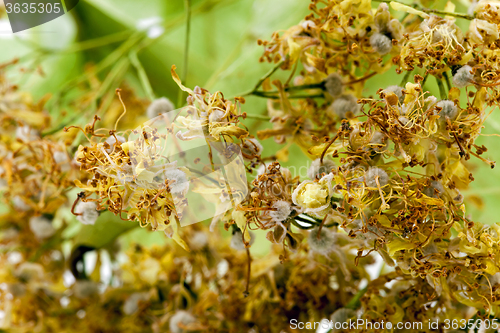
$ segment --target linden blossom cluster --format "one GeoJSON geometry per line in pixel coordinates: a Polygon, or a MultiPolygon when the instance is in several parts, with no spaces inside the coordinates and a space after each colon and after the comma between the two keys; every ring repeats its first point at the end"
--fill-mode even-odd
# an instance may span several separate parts
{"type": "Polygon", "coordinates": [[[266,49],[261,60],[276,63],[276,69],[292,72],[286,83],[266,77],[261,90],[255,89],[249,94],[269,98],[269,114],[274,128],[257,132],[260,139],[274,137],[277,143],[288,143],[277,155],[278,160],[286,159],[288,145],[296,142],[314,161],[307,180],[293,178],[275,162],[252,183],[251,198],[238,209],[244,211],[249,228],[272,229],[267,238],[275,243],[282,243],[284,249],[297,250],[295,228],[312,229],[308,238],[308,249],[331,258],[338,257],[339,238],[347,234],[358,251],[356,261],[376,251],[394,271],[370,283],[361,300],[361,318],[373,320],[405,321],[419,313],[426,313],[417,319],[423,321],[438,316],[441,307],[460,318],[470,306],[483,316],[496,313],[500,304],[497,293],[500,268],[498,253],[499,232],[496,224],[486,225],[466,219],[462,192],[474,178],[466,163],[473,156],[493,168],[496,164],[482,156],[488,149],[475,143],[490,111],[498,105],[498,79],[500,71],[496,58],[499,48],[499,3],[495,1],[480,1],[471,6],[472,16],[453,12],[453,6],[448,6],[441,16],[430,14],[426,8],[414,8],[395,2],[390,3],[394,11],[404,15],[393,16],[385,2],[372,11],[370,1],[348,0],[344,1],[312,1],[310,14],[300,23],[281,34],[275,33],[270,41],[258,41],[266,49]],[[402,83],[379,88],[376,97],[363,95],[366,81],[392,69],[402,75],[402,83]],[[397,298],[416,289],[418,284],[434,304],[422,312],[425,301],[405,302],[397,298]],[[387,289],[386,297],[378,293],[382,285],[377,280],[394,283],[399,279],[398,288],[387,289]],[[468,31],[462,31],[455,23],[456,17],[471,19],[468,31]],[[426,82],[435,78],[440,94],[436,96],[426,90],[426,82]],[[281,186],[284,192],[275,196],[261,189],[281,186]],[[284,188],[285,183],[297,185],[284,188]],[[461,102],[461,96],[467,99],[467,103],[461,102]]]}
{"type": "MultiPolygon", "coordinates": [[[[140,127],[121,113],[103,115],[103,128],[95,129],[100,117],[77,131],[54,131],[43,105],[36,106],[0,77],[1,144],[0,184],[10,211],[0,217],[1,245],[10,255],[1,257],[0,305],[6,325],[26,331],[63,331],[77,327],[79,331],[148,331],[279,332],[290,323],[315,323],[326,317],[334,323],[423,323],[478,319],[496,315],[500,309],[500,224],[474,222],[466,217],[463,192],[474,179],[467,161],[474,158],[493,168],[495,164],[484,157],[488,149],[475,143],[491,110],[499,105],[500,2],[480,0],[471,5],[470,14],[455,13],[451,3],[443,11],[393,2],[389,5],[368,0],[313,0],[305,19],[282,33],[274,33],[270,41],[258,41],[264,48],[262,59],[276,65],[245,97],[266,97],[271,127],[253,133],[245,124],[244,98],[226,99],[222,93],[184,87],[172,68],[172,77],[188,95],[187,108],[198,119],[178,118],[183,127],[173,134],[181,141],[195,138],[238,145],[251,182],[242,181],[244,189],[233,188],[221,192],[187,179],[193,171],[174,161],[157,164],[164,136],[153,127],[140,127]],[[148,248],[136,245],[124,254],[110,245],[106,250],[117,270],[110,273],[119,285],[101,282],[101,273],[81,271],[83,253],[92,250],[80,245],[67,226],[65,211],[71,211],[82,224],[94,224],[105,210],[141,226],[164,232],[178,243],[148,248]],[[179,220],[190,212],[182,197],[189,191],[201,193],[218,206],[209,228],[201,223],[181,229],[179,220]],[[294,143],[310,158],[307,179],[282,166],[294,143]],[[272,249],[265,257],[253,259],[251,251],[256,239],[255,229],[265,230],[272,249]],[[378,88],[375,95],[366,95],[365,89],[390,70],[400,74],[401,80],[378,88]],[[265,152],[261,141],[271,139],[284,146],[278,152],[265,152]],[[378,276],[371,276],[366,268],[379,258],[385,265],[378,276]],[[279,69],[290,75],[284,82],[270,77],[279,69]],[[66,201],[71,189],[79,189],[71,207],[66,201]],[[455,20],[470,20],[469,29],[462,31],[455,20]],[[216,227],[221,221],[229,234],[225,240],[216,227]],[[436,80],[439,91],[429,92],[429,81],[436,80]],[[67,283],[67,260],[75,283],[67,283]],[[228,210],[236,194],[241,195],[239,204],[228,210]],[[76,245],[69,253],[65,252],[62,243],[76,245]],[[141,145],[131,139],[134,135],[142,138],[141,145]],[[85,319],[74,323],[74,315],[85,319]]],[[[173,111],[174,104],[162,97],[139,111],[151,118],[173,111]]],[[[366,331],[366,326],[351,331],[366,331]]]]}

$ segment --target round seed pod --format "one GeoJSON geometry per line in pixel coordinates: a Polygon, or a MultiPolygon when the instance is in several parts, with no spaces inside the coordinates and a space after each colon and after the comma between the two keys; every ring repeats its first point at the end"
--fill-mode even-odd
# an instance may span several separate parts
{"type": "Polygon", "coordinates": [[[342,78],[339,74],[335,73],[333,73],[328,76],[324,82],[326,91],[333,97],[337,97],[341,95],[343,91],[343,83],[342,78]]]}
{"type": "Polygon", "coordinates": [[[403,104],[404,102],[404,98],[403,89],[405,88],[395,85],[391,85],[393,86],[390,86],[385,89],[384,88],[384,92],[391,92],[395,94],[398,98],[400,104],[403,104]]]}
{"type": "MultiPolygon", "coordinates": [[[[246,249],[246,247],[243,241],[242,235],[243,235],[241,231],[237,230],[232,236],[230,243],[230,247],[236,250],[237,250],[241,251],[246,249]]],[[[253,232],[249,232],[250,236],[250,240],[249,242],[251,246],[255,240],[255,237],[253,232]]]]}
{"type": "Polygon", "coordinates": [[[342,119],[350,117],[359,113],[360,109],[360,105],[357,104],[357,100],[355,96],[350,94],[344,94],[339,97],[331,104],[331,108],[336,115],[342,119]]]}
{"type": "Polygon", "coordinates": [[[178,310],[170,319],[169,324],[169,328],[171,333],[181,333],[188,332],[182,328],[181,329],[180,324],[185,326],[196,322],[196,321],[195,317],[188,312],[183,310],[178,310]]]}
{"type": "Polygon", "coordinates": [[[445,193],[445,189],[441,182],[437,181],[432,181],[429,187],[426,187],[422,193],[429,197],[438,198],[445,193]],[[435,192],[437,191],[438,193],[435,192]]]}
{"type": "Polygon", "coordinates": [[[169,182],[169,189],[172,194],[182,193],[188,190],[189,186],[189,182],[187,179],[186,174],[182,171],[178,169],[169,169],[171,170],[166,170],[164,173],[165,178],[169,180],[170,181],[176,181],[174,182],[169,182]]]}
{"type": "Polygon", "coordinates": [[[105,141],[110,147],[106,149],[106,152],[109,154],[113,152],[114,151],[114,147],[118,139],[118,141],[120,146],[123,142],[124,144],[126,141],[125,137],[117,135],[116,134],[116,139],[114,135],[110,136],[105,140],[105,141]]]}
{"type": "Polygon", "coordinates": [[[329,253],[333,251],[336,244],[336,237],[334,233],[330,230],[326,228],[322,228],[319,239],[318,238],[318,234],[319,228],[315,228],[311,230],[308,236],[308,243],[311,251],[319,253],[325,254],[329,253]]]}
{"type": "Polygon", "coordinates": [[[376,177],[378,177],[378,181],[381,187],[387,185],[389,181],[389,177],[387,173],[383,170],[379,168],[375,167],[370,167],[366,172],[364,176],[364,178],[365,182],[368,187],[377,187],[376,177]]]}
{"type": "Polygon", "coordinates": [[[388,37],[380,33],[374,33],[370,38],[370,44],[373,48],[375,52],[379,53],[380,55],[384,55],[390,52],[392,48],[392,40],[388,37]]]}
{"type": "Polygon", "coordinates": [[[472,81],[474,76],[472,73],[472,67],[468,65],[464,65],[459,69],[458,70],[453,77],[453,83],[456,87],[461,88],[465,87],[471,84],[471,80],[472,81]]]}
{"type": "Polygon", "coordinates": [[[269,212],[269,216],[276,222],[281,222],[287,219],[291,212],[291,204],[288,202],[284,200],[279,200],[275,202],[274,202],[272,206],[272,208],[278,209],[269,212]]]}
{"type": "Polygon", "coordinates": [[[174,104],[167,98],[164,97],[157,99],[152,102],[147,109],[147,116],[151,119],[163,114],[167,113],[175,109],[175,108],[174,104]]]}
{"type": "Polygon", "coordinates": [[[77,215],[77,220],[84,224],[91,225],[95,224],[96,221],[99,216],[99,212],[97,210],[97,204],[94,202],[90,202],[92,201],[86,202],[80,201],[76,206],[75,208],[75,212],[81,215],[77,215]]]}
{"type": "Polygon", "coordinates": [[[34,233],[35,237],[39,239],[45,239],[50,237],[54,234],[56,230],[55,229],[52,225],[51,221],[46,218],[42,216],[35,216],[30,218],[29,223],[30,230],[34,233]]]}
{"type": "Polygon", "coordinates": [[[449,100],[440,100],[435,106],[441,108],[441,112],[440,110],[439,113],[437,109],[434,110],[434,114],[439,114],[440,118],[439,117],[439,122],[445,125],[447,117],[451,120],[453,120],[457,117],[458,113],[458,109],[454,102],[449,100]]]}
{"type": "Polygon", "coordinates": [[[255,138],[251,138],[249,139],[245,139],[245,141],[242,145],[242,152],[246,154],[247,155],[261,155],[263,148],[262,144],[256,139],[255,138]]]}

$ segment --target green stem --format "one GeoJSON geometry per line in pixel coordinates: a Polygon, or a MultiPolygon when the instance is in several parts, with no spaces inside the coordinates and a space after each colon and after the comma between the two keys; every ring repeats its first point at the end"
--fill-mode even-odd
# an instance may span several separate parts
{"type": "Polygon", "coordinates": [[[324,81],[323,81],[319,83],[307,84],[295,86],[287,87],[283,90],[288,91],[302,90],[311,89],[323,89],[324,87],[324,81]]]}
{"type": "Polygon", "coordinates": [[[442,100],[446,100],[447,99],[447,95],[443,83],[440,79],[436,77],[436,81],[439,88],[440,96],[440,97],[442,100]]]}
{"type": "Polygon", "coordinates": [[[155,95],[154,93],[146,72],[139,59],[138,60],[137,52],[136,50],[132,50],[129,55],[131,63],[135,68],[137,71],[140,80],[144,90],[146,94],[150,100],[151,101],[155,100],[155,95]]]}
{"type": "MultiPolygon", "coordinates": [[[[246,95],[251,95],[272,99],[280,99],[280,96],[274,94],[272,94],[276,92],[265,92],[255,91],[246,95]]],[[[315,94],[309,95],[305,94],[307,95],[292,95],[287,98],[292,99],[311,98],[320,98],[325,96],[322,94],[315,94]]]]}
{"type": "Polygon", "coordinates": [[[443,75],[445,79],[447,85],[448,91],[451,90],[451,86],[452,88],[451,84],[450,79],[447,73],[448,72],[443,72],[443,75]]]}
{"type": "MultiPolygon", "coordinates": [[[[186,85],[186,81],[188,72],[188,64],[189,44],[190,38],[191,16],[191,0],[184,0],[184,4],[186,9],[186,29],[184,57],[184,63],[182,76],[181,80],[182,84],[186,85]]],[[[184,93],[183,91],[179,89],[177,104],[177,107],[180,107],[183,103],[182,101],[184,93]]]]}
{"type": "MultiPolygon", "coordinates": [[[[474,20],[474,17],[466,14],[460,13],[447,12],[442,10],[433,9],[424,7],[421,7],[415,4],[411,5],[400,1],[390,1],[408,6],[412,6],[418,10],[419,10],[426,13],[430,13],[443,15],[448,16],[453,16],[459,18],[470,20],[474,20]]],[[[386,2],[388,1],[380,0],[372,0],[375,2],[386,2]]]]}
{"type": "Polygon", "coordinates": [[[423,80],[421,84],[422,89],[424,89],[424,87],[429,76],[429,74],[425,74],[423,80]]]}
{"type": "Polygon", "coordinates": [[[350,309],[355,310],[360,307],[360,299],[363,297],[367,290],[367,287],[364,288],[358,291],[358,293],[349,301],[345,307],[346,308],[350,309]]]}
{"type": "Polygon", "coordinates": [[[270,77],[273,74],[280,68],[284,61],[281,61],[278,63],[270,70],[260,79],[252,90],[246,93],[239,95],[242,96],[253,95],[257,95],[257,96],[259,95],[255,94],[260,87],[266,79],[270,77]]]}
{"type": "Polygon", "coordinates": [[[406,83],[407,83],[412,72],[413,71],[407,71],[404,76],[400,84],[400,87],[405,87],[406,83]]]}
{"type": "Polygon", "coordinates": [[[252,114],[247,114],[246,117],[246,119],[253,119],[258,120],[269,121],[271,118],[268,116],[252,114]]]}

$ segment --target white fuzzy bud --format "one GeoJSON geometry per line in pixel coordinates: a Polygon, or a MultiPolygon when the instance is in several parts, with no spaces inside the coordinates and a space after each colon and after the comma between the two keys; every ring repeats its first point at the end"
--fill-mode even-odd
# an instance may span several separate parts
{"type": "Polygon", "coordinates": [[[96,203],[91,201],[87,202],[80,201],[76,206],[75,208],[75,212],[80,215],[77,215],[77,220],[84,224],[89,225],[93,225],[96,221],[99,216],[99,212],[97,210],[97,205],[96,203]]]}
{"type": "Polygon", "coordinates": [[[50,237],[55,234],[55,229],[52,225],[51,221],[46,218],[41,216],[36,216],[38,217],[31,217],[29,221],[29,225],[30,229],[34,234],[36,238],[41,239],[45,239],[50,237]]]}
{"type": "Polygon", "coordinates": [[[403,126],[407,126],[406,125],[409,121],[409,119],[408,118],[404,116],[402,116],[398,117],[399,124],[400,122],[403,126]]]}
{"type": "Polygon", "coordinates": [[[70,160],[67,153],[65,152],[60,151],[56,151],[53,155],[54,161],[59,165],[60,169],[62,172],[66,172],[70,170],[71,168],[70,160]]]}
{"type": "Polygon", "coordinates": [[[109,136],[105,141],[110,147],[106,149],[106,152],[109,154],[113,152],[114,151],[114,147],[118,139],[119,144],[125,143],[126,141],[125,137],[121,136],[116,136],[116,139],[115,136],[109,136]]]}
{"type": "Polygon", "coordinates": [[[316,27],[316,24],[313,22],[315,21],[307,20],[302,22],[301,23],[302,28],[306,30],[311,29],[316,27]]]}
{"type": "Polygon", "coordinates": [[[200,250],[204,248],[209,244],[208,237],[206,233],[201,231],[198,231],[193,233],[194,234],[190,237],[190,241],[189,244],[191,249],[195,251],[200,250]]]}
{"type": "Polygon", "coordinates": [[[125,315],[131,315],[138,311],[139,307],[139,302],[145,302],[149,300],[149,293],[145,292],[136,292],[132,294],[131,294],[124,303],[122,308],[125,315]]]}
{"type": "Polygon", "coordinates": [[[23,281],[28,282],[33,279],[38,280],[42,279],[44,274],[44,269],[42,265],[37,263],[29,262],[23,262],[23,263],[19,265],[15,271],[15,276],[18,278],[23,281]]]}
{"type": "Polygon", "coordinates": [[[169,324],[170,332],[173,333],[182,333],[187,332],[186,330],[180,327],[181,326],[186,326],[190,324],[195,323],[196,321],[195,317],[188,312],[183,310],[178,310],[170,319],[169,324]]]}
{"type": "Polygon", "coordinates": [[[342,95],[335,100],[331,105],[331,108],[335,114],[339,117],[343,119],[350,115],[356,115],[360,110],[360,105],[357,104],[357,100],[355,96],[350,94],[342,95]]]}
{"type": "Polygon", "coordinates": [[[372,136],[370,143],[372,147],[375,151],[382,151],[386,149],[387,148],[386,135],[379,131],[375,131],[372,136]]]}
{"type": "Polygon", "coordinates": [[[376,52],[380,54],[380,55],[384,55],[390,52],[392,48],[392,40],[388,37],[380,33],[374,33],[370,38],[370,44],[376,52]]]}
{"type": "Polygon", "coordinates": [[[366,172],[364,176],[365,183],[368,187],[372,187],[376,188],[377,187],[377,183],[376,179],[378,179],[378,182],[380,185],[382,187],[388,184],[389,180],[389,177],[387,173],[383,170],[379,168],[375,167],[370,167],[366,172]]]}
{"type": "Polygon", "coordinates": [[[310,179],[314,180],[317,176],[319,176],[324,173],[325,174],[329,174],[333,168],[337,167],[336,166],[334,162],[328,159],[323,159],[323,163],[321,163],[321,160],[322,159],[318,158],[312,162],[311,165],[307,171],[307,175],[310,179]]]}
{"type": "Polygon", "coordinates": [[[222,122],[225,112],[224,112],[220,110],[212,110],[212,111],[208,117],[210,123],[215,123],[222,122]]]}
{"type": "Polygon", "coordinates": [[[318,232],[319,228],[315,228],[311,230],[308,236],[308,243],[311,251],[319,253],[325,254],[329,253],[333,251],[336,244],[336,235],[330,230],[326,228],[322,228],[319,234],[319,240],[318,237],[318,232]]]}
{"type": "Polygon", "coordinates": [[[169,189],[172,194],[184,193],[188,190],[189,186],[189,182],[187,179],[186,174],[182,171],[178,169],[165,170],[164,175],[169,181],[169,189]]]}
{"type": "Polygon", "coordinates": [[[242,143],[242,152],[247,155],[261,155],[262,151],[263,151],[263,147],[259,141],[253,138],[251,139],[246,139],[244,143],[242,143]]]}
{"type": "Polygon", "coordinates": [[[343,91],[343,82],[342,78],[339,74],[335,73],[332,73],[326,78],[324,82],[326,91],[333,97],[337,97],[341,95],[343,91]]]}
{"type": "Polygon", "coordinates": [[[276,222],[281,222],[287,219],[291,212],[291,204],[288,202],[283,200],[279,200],[275,202],[274,202],[272,206],[275,210],[269,212],[269,216],[276,222]]]}
{"type": "Polygon", "coordinates": [[[28,211],[32,208],[19,196],[14,196],[12,200],[13,202],[14,207],[18,210],[23,211],[28,211]]]}
{"type": "Polygon", "coordinates": [[[426,187],[423,192],[426,196],[435,198],[439,198],[440,196],[444,194],[445,190],[444,187],[441,182],[437,181],[432,181],[429,187],[426,187]],[[435,192],[437,191],[438,193],[435,192]]]}
{"type": "Polygon", "coordinates": [[[266,173],[267,169],[267,165],[264,164],[260,164],[256,171],[256,178],[261,175],[266,173]]]}
{"type": "Polygon", "coordinates": [[[449,100],[440,100],[436,105],[437,108],[441,108],[441,112],[440,110],[439,113],[437,109],[434,110],[434,114],[439,114],[440,118],[439,117],[439,122],[443,123],[444,124],[446,123],[446,119],[448,118],[452,121],[457,117],[458,113],[458,109],[454,102],[449,100]]]}
{"type": "MultiPolygon", "coordinates": [[[[247,249],[243,241],[243,236],[242,232],[238,230],[232,236],[230,243],[230,247],[234,249],[239,251],[247,249]]],[[[255,237],[253,232],[249,232],[250,238],[249,245],[251,246],[255,240],[255,237]]]]}
{"type": "Polygon", "coordinates": [[[21,126],[16,128],[16,138],[17,138],[24,142],[27,142],[35,140],[39,138],[39,133],[35,130],[31,128],[28,126],[21,126]]]}
{"type": "Polygon", "coordinates": [[[392,92],[397,96],[400,103],[401,104],[405,103],[404,102],[404,98],[403,89],[405,89],[401,87],[396,85],[392,85],[383,90],[387,92],[392,92]]]}
{"type": "Polygon", "coordinates": [[[453,77],[453,83],[456,87],[461,88],[465,87],[471,84],[472,79],[473,81],[472,67],[468,65],[464,65],[457,71],[453,77]]]}
{"type": "Polygon", "coordinates": [[[152,102],[147,109],[147,116],[151,119],[163,114],[167,113],[175,109],[175,107],[171,101],[167,98],[164,97],[157,99],[152,102]]]}

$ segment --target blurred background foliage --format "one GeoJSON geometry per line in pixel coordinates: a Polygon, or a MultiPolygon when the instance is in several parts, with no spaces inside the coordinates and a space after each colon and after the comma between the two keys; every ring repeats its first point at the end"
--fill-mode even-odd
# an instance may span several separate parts
{"type": "MultiPolygon", "coordinates": [[[[19,63],[8,71],[8,78],[23,91],[31,93],[35,101],[47,99],[46,107],[52,118],[52,128],[59,129],[68,124],[86,125],[96,113],[103,117],[117,101],[115,88],[124,88],[124,95],[135,94],[139,101],[135,101],[136,106],[144,109],[153,98],[166,96],[179,107],[185,100],[170,75],[170,67],[175,64],[188,87],[200,86],[213,92],[222,91],[225,97],[233,97],[251,90],[257,82],[274,65],[258,62],[263,50],[257,44],[257,39],[269,39],[274,31],[282,31],[300,22],[308,12],[309,0],[152,0],[145,2],[133,0],[80,0],[78,6],[68,14],[41,26],[13,35],[10,30],[5,12],[0,14],[0,64],[18,57],[19,63]],[[186,35],[188,21],[190,24],[188,45],[186,35]]],[[[66,231],[67,240],[76,235],[75,243],[97,247],[110,246],[120,234],[120,244],[126,248],[131,242],[149,244],[166,242],[163,234],[135,228],[136,224],[124,222],[106,212],[99,219],[95,226],[81,226],[70,213],[63,217],[74,225],[66,231]]],[[[466,208],[473,220],[489,223],[500,222],[500,168],[491,170],[488,165],[473,159],[475,181],[465,195],[466,208]]],[[[378,89],[400,83],[402,78],[392,69],[381,77],[377,76],[369,81],[364,96],[373,96],[378,89]]],[[[266,100],[256,97],[248,97],[242,109],[249,114],[266,115],[266,100]]],[[[490,148],[484,157],[500,161],[499,138],[495,136],[483,136],[478,142],[490,148]]],[[[291,147],[288,161],[280,161],[285,166],[300,168],[310,161],[297,147],[291,147]]],[[[495,109],[482,132],[487,135],[500,133],[500,113],[495,109]]],[[[262,142],[264,147],[263,156],[273,156],[281,147],[269,139],[262,142]]],[[[254,254],[265,253],[269,245],[261,234],[252,250],[254,254]]],[[[247,126],[255,132],[267,126],[263,121],[247,120],[247,126]]],[[[437,92],[437,87],[433,81],[424,87],[431,92],[437,92]]],[[[445,5],[440,1],[425,5],[440,8],[445,5]]],[[[466,7],[458,3],[456,12],[466,12],[466,7]]],[[[468,24],[459,20],[458,25],[468,24]]],[[[289,73],[280,73],[284,78],[289,73]]]]}

